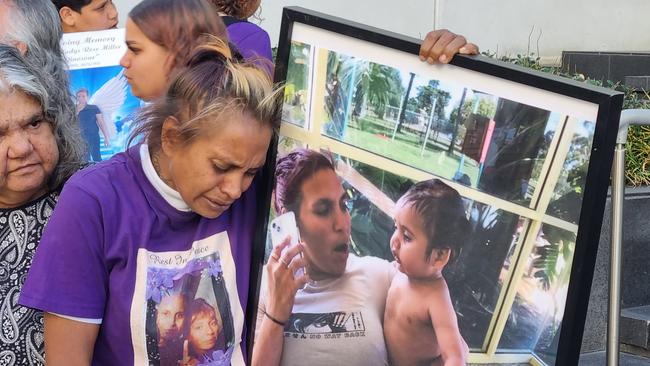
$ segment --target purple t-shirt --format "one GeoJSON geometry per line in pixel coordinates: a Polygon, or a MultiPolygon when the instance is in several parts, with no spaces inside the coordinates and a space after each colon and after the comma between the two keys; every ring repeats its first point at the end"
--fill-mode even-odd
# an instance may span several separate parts
{"type": "Polygon", "coordinates": [[[182,355],[184,343],[188,344],[189,354],[201,364],[219,365],[244,364],[241,344],[247,298],[255,214],[255,189],[250,189],[217,219],[206,219],[196,214],[175,209],[157,192],[144,174],[137,146],[106,161],[75,174],[64,187],[55,210],[45,231],[20,297],[22,305],[61,315],[102,320],[94,351],[93,365],[176,364],[182,355]],[[202,342],[194,342],[195,321],[210,325],[212,332],[202,342]]]}
{"type": "Polygon", "coordinates": [[[272,51],[270,42],[270,38],[267,32],[255,24],[247,21],[238,21],[227,26],[227,30],[230,41],[236,45],[242,55],[247,60],[265,59],[269,62],[257,62],[271,73],[272,71],[272,51]]]}

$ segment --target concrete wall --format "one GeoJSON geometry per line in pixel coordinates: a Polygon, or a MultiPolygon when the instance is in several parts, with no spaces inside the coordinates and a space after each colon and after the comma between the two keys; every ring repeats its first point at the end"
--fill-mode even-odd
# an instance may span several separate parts
{"type": "Polygon", "coordinates": [[[650,2],[643,0],[628,0],[616,2],[608,0],[574,0],[570,1],[558,0],[532,1],[510,0],[437,0],[438,8],[438,27],[445,27],[465,35],[480,46],[482,50],[498,50],[500,54],[511,54],[524,53],[529,49],[537,54],[538,44],[540,56],[558,57],[563,50],[582,51],[650,51],[650,22],[645,18],[650,12],[650,2]]]}
{"type": "MultiPolygon", "coordinates": [[[[558,58],[563,50],[580,51],[639,51],[650,50],[650,22],[646,18],[650,11],[650,2],[646,0],[628,0],[617,2],[609,0],[556,0],[534,1],[508,0],[410,0],[402,2],[383,0],[262,0],[261,26],[269,32],[273,44],[277,43],[283,6],[297,5],[419,38],[435,27],[447,28],[464,35],[485,50],[497,51],[501,54],[514,55],[528,51],[541,54],[549,59],[558,58]]],[[[129,0],[113,0],[119,9],[122,27],[128,11],[139,1],[129,0]]]]}
{"type": "MultiPolygon", "coordinates": [[[[401,2],[382,0],[297,0],[290,1],[284,0],[262,0],[260,20],[251,19],[262,26],[270,34],[272,45],[276,45],[280,30],[282,7],[287,6],[299,6],[330,14],[384,29],[419,38],[423,38],[426,33],[434,28],[434,0],[410,0],[401,2]]],[[[139,1],[130,0],[114,0],[120,14],[120,26],[124,26],[126,15],[139,1]]]]}

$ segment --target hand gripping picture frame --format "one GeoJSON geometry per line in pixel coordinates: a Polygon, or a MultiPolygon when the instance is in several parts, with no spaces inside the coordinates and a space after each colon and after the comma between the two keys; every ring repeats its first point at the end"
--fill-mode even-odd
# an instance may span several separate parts
{"type": "Polygon", "coordinates": [[[252,278],[259,278],[249,297],[248,353],[260,352],[273,365],[331,365],[430,364],[455,359],[478,365],[490,364],[577,365],[623,96],[618,92],[526,69],[482,56],[455,56],[449,65],[428,65],[417,58],[421,41],[294,6],[284,9],[274,79],[285,86],[280,135],[272,144],[265,169],[266,185],[261,217],[267,215],[258,229],[252,278]],[[286,212],[294,212],[309,280],[292,298],[288,317],[269,313],[282,308],[277,290],[271,298],[268,288],[278,288],[282,272],[295,269],[286,255],[272,256],[268,222],[286,212]],[[270,340],[264,321],[282,325],[281,335],[270,340]]]}

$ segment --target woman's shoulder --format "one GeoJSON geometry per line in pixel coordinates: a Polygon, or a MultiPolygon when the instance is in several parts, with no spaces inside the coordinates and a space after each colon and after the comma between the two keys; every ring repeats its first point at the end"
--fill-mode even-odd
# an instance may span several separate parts
{"type": "Polygon", "coordinates": [[[227,30],[229,34],[232,32],[239,34],[240,33],[245,34],[256,33],[260,33],[269,34],[265,30],[258,25],[252,22],[248,21],[238,21],[240,22],[235,22],[227,26],[227,30]]]}
{"type": "Polygon", "coordinates": [[[63,187],[64,192],[67,187],[76,187],[88,192],[105,192],[109,187],[123,184],[125,180],[133,180],[133,169],[128,152],[123,152],[115,155],[108,160],[100,162],[95,164],[89,165],[73,174],[63,187]]]}
{"type": "Polygon", "coordinates": [[[249,22],[238,22],[227,27],[228,34],[231,41],[239,46],[240,43],[247,44],[254,41],[260,42],[260,47],[268,45],[270,48],[270,37],[266,31],[256,24],[249,22]]]}

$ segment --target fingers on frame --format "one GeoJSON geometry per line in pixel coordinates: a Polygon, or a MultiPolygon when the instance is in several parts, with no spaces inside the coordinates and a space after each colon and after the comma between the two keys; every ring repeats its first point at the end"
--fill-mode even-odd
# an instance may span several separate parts
{"type": "Polygon", "coordinates": [[[426,36],[424,40],[421,45],[419,55],[422,60],[426,60],[429,56],[431,49],[441,36],[446,32],[449,32],[445,29],[440,29],[442,30],[437,30],[429,32],[426,36]]]}
{"type": "Polygon", "coordinates": [[[430,63],[442,62],[446,62],[450,60],[450,56],[445,53],[449,45],[453,44],[457,36],[456,34],[449,32],[444,33],[434,45],[431,50],[430,57],[426,60],[430,63]],[[442,57],[444,54],[445,58],[442,57]]]}
{"type": "Polygon", "coordinates": [[[441,57],[444,55],[445,56],[445,60],[438,60],[441,62],[447,63],[453,58],[455,54],[459,53],[460,48],[464,47],[467,43],[465,38],[462,36],[455,36],[446,46],[441,57]]]}

